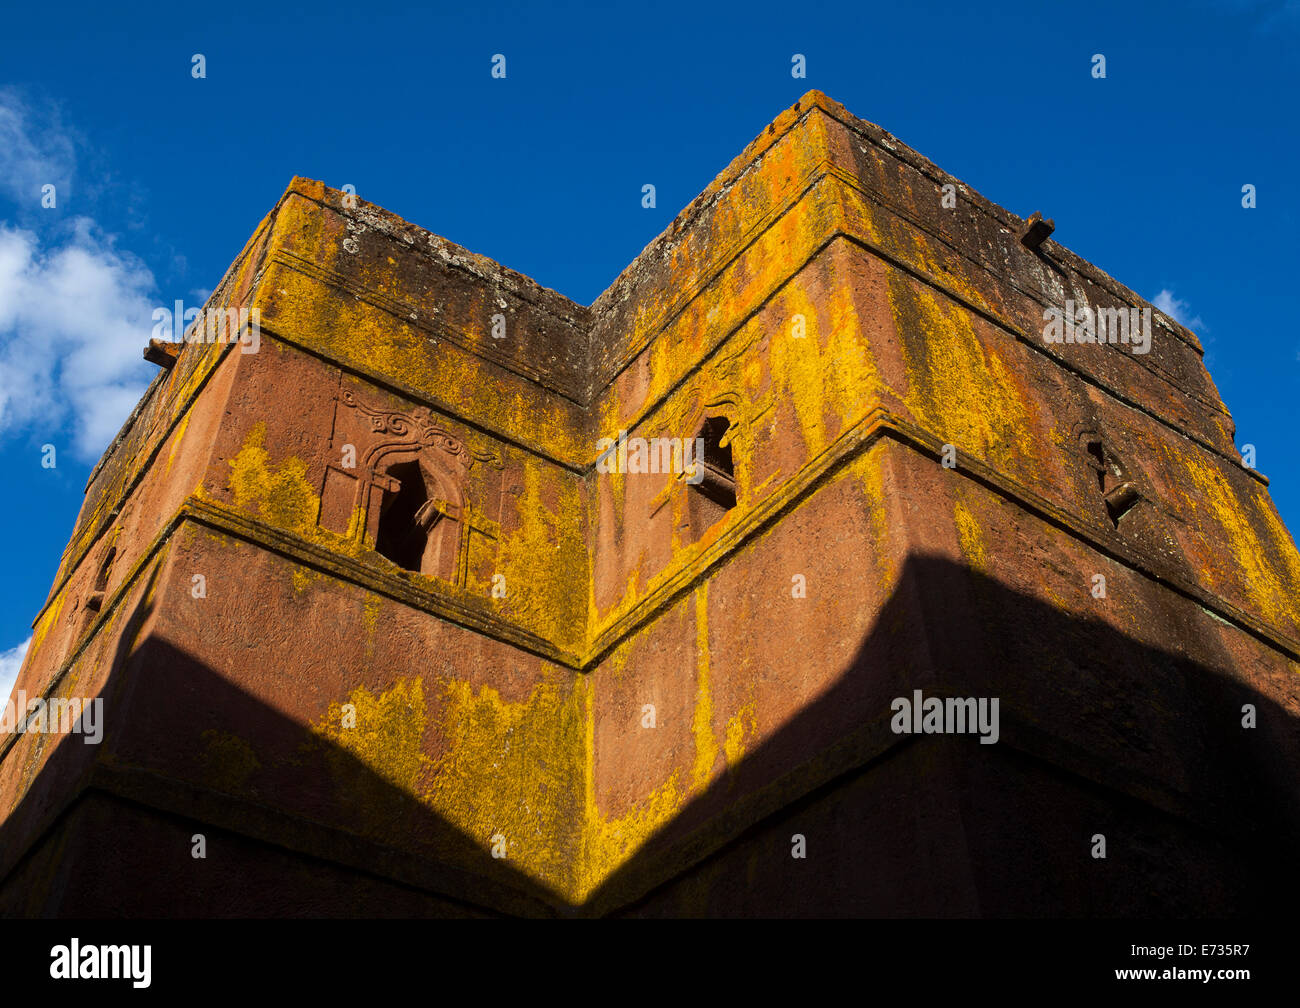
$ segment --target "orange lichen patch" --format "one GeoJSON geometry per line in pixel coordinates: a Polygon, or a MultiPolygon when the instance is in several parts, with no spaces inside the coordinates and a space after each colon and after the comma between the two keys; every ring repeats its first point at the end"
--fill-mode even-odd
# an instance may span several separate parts
{"type": "Polygon", "coordinates": [[[1300,558],[1287,532],[1272,512],[1271,503],[1252,485],[1258,498],[1243,502],[1221,471],[1189,450],[1181,455],[1182,472],[1195,489],[1184,501],[1198,517],[1203,533],[1207,536],[1199,574],[1220,590],[1234,585],[1254,602],[1263,618],[1277,626],[1300,626],[1300,558]],[[1225,545],[1231,556],[1232,564],[1221,562],[1225,545]]]}
{"type": "Polygon", "coordinates": [[[1285,578],[1281,579],[1285,584],[1284,595],[1288,602],[1291,618],[1300,622],[1300,555],[1290,534],[1277,513],[1271,501],[1260,488],[1255,488],[1255,497],[1259,515],[1263,522],[1265,530],[1264,539],[1274,546],[1273,555],[1277,556],[1286,572],[1285,578]]]}
{"type": "Polygon", "coordinates": [[[593,790],[588,793],[582,841],[584,853],[579,867],[578,882],[574,895],[578,901],[585,901],[595,889],[640,851],[655,833],[673,819],[685,803],[688,794],[680,785],[678,772],[674,771],[668,780],[656,786],[630,812],[608,820],[597,809],[593,790]]]}
{"type": "Polygon", "coordinates": [[[986,349],[975,332],[968,311],[892,272],[889,285],[891,306],[907,363],[909,386],[905,402],[920,422],[945,443],[955,444],[959,452],[969,452],[1001,471],[1018,477],[1035,463],[1034,436],[1039,427],[1036,408],[1020,377],[991,349],[986,349]]]}
{"type": "MultiPolygon", "coordinates": [[[[662,316],[653,312],[638,312],[634,331],[627,337],[626,344],[636,346],[653,335],[654,341],[650,347],[649,390],[646,396],[636,400],[635,408],[670,392],[691,368],[695,355],[683,348],[691,346],[701,349],[704,335],[719,335],[717,320],[733,320],[747,317],[790,278],[792,270],[803,263],[833,231],[836,205],[833,191],[819,182],[801,201],[763,231],[750,246],[711,283],[702,289],[660,333],[653,333],[654,327],[665,323],[662,316]]],[[[669,292],[675,297],[691,286],[684,282],[672,285],[669,292]]]]}
{"type": "MultiPolygon", "coordinates": [[[[640,562],[627,571],[626,586],[621,597],[602,615],[596,607],[591,610],[593,625],[588,643],[594,640],[633,610],[646,592],[652,591],[663,580],[663,573],[644,584],[640,562]]],[[[674,551],[678,550],[675,539],[674,551]]],[[[671,564],[668,571],[674,568],[671,564]]]]}
{"type": "Polygon", "coordinates": [[[782,300],[786,310],[782,314],[787,321],[773,337],[770,346],[770,364],[775,392],[783,399],[792,403],[799,427],[810,456],[819,453],[828,444],[823,383],[834,365],[828,353],[823,360],[823,343],[828,340],[813,301],[797,285],[791,284],[782,300]],[[802,339],[793,337],[793,321],[796,314],[803,317],[806,333],[802,339]]]}
{"type": "MultiPolygon", "coordinates": [[[[608,395],[601,399],[597,413],[598,417],[595,427],[595,435],[589,447],[587,461],[594,466],[599,456],[598,444],[601,438],[617,439],[620,430],[625,429],[622,405],[615,388],[611,387],[608,395]]],[[[620,504],[625,498],[624,475],[617,466],[606,466],[611,470],[607,473],[597,473],[594,478],[608,480],[614,500],[620,504]]],[[[617,507],[617,515],[621,519],[621,507],[617,507]]]]}
{"type": "MultiPolygon", "coordinates": [[[[752,698],[740,706],[726,723],[720,745],[715,725],[715,707],[710,668],[707,586],[702,584],[693,594],[696,617],[696,694],[691,713],[691,738],[694,744],[694,757],[686,781],[680,768],[652,783],[629,811],[610,818],[601,812],[595,789],[595,720],[593,700],[588,700],[585,746],[588,763],[583,840],[583,853],[579,897],[586,897],[642,849],[662,827],[672,821],[689,800],[705,792],[716,778],[721,755],[723,768],[734,769],[744,757],[747,747],[757,735],[757,704],[752,698]]],[[[653,641],[654,635],[648,627],[623,643],[602,668],[600,680],[622,668],[637,640],[653,641]]],[[[590,680],[589,692],[599,688],[599,681],[590,680]]]]}
{"type": "Polygon", "coordinates": [[[771,335],[769,363],[775,397],[792,404],[802,439],[812,456],[827,447],[841,432],[864,414],[881,386],[875,362],[863,337],[852,290],[834,281],[841,265],[833,258],[820,259],[786,287],[778,304],[781,314],[769,316],[780,321],[771,335]],[[814,296],[803,280],[819,275],[826,278],[827,294],[814,296]]]}
{"type": "MultiPolygon", "coordinates": [[[[712,186],[692,207],[708,205],[708,228],[689,227],[677,234],[668,249],[669,265],[662,282],[639,290],[635,322],[628,342],[634,345],[647,334],[648,327],[661,324],[666,312],[683,291],[697,287],[702,277],[717,268],[721,259],[760,224],[776,206],[797,194],[797,185],[825,156],[825,131],[814,127],[784,136],[711,201],[712,186]]],[[[762,256],[768,263],[791,262],[792,248],[784,248],[781,256],[770,250],[762,256]]],[[[769,227],[758,239],[761,244],[777,237],[780,242],[789,241],[789,233],[777,236],[777,228],[769,227]]],[[[646,250],[652,255],[660,251],[667,239],[664,235],[646,250]]],[[[610,289],[616,291],[628,278],[626,271],[610,289]]]]}
{"type": "Polygon", "coordinates": [[[611,652],[601,665],[601,676],[612,680],[616,683],[623,680],[628,670],[628,664],[631,651],[629,644],[642,637],[642,632],[632,636],[624,645],[611,652]]]}
{"type": "Polygon", "coordinates": [[[842,431],[859,418],[877,397],[881,386],[877,365],[864,335],[851,285],[844,283],[835,283],[829,294],[830,325],[826,347],[830,372],[824,378],[825,396],[829,408],[833,409],[839,421],[838,430],[842,431]]]}
{"type": "Polygon", "coordinates": [[[291,577],[293,588],[296,594],[301,594],[314,586],[333,583],[337,580],[334,574],[301,565],[294,564],[291,577]]]}

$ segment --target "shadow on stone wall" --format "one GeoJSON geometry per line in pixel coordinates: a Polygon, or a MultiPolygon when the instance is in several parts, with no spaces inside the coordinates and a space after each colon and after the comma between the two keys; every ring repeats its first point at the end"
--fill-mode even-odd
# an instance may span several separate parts
{"type": "MultiPolygon", "coordinates": [[[[1277,658],[1266,673],[1289,710],[1232,672],[1251,652],[1228,653],[1203,619],[1183,636],[1189,657],[1151,649],[1101,623],[1078,619],[943,558],[913,558],[854,661],[834,686],[691,802],[578,908],[548,890],[342,748],[265,705],[167,642],[150,637],[128,658],[120,646],[105,694],[111,718],[101,747],[65,737],[0,832],[0,912],[7,916],[395,916],[580,913],[805,916],[1235,916],[1292,908],[1300,892],[1300,720],[1296,676],[1277,658]],[[983,746],[975,736],[895,736],[889,728],[890,700],[919,688],[927,696],[999,697],[1000,740],[983,746]],[[206,834],[207,859],[191,858],[192,834],[206,834]],[[1241,728],[1243,704],[1255,705],[1259,727],[1241,728]],[[1094,834],[1106,836],[1106,860],[1091,857],[1094,834]],[[790,856],[795,833],[804,835],[807,858],[790,856]]],[[[138,607],[122,640],[132,641],[149,612],[138,607]]]]}
{"type": "Polygon", "coordinates": [[[1300,678],[1272,654],[1270,698],[1233,670],[1251,657],[1244,634],[1234,630],[1238,654],[1227,654],[1209,619],[1181,629],[1186,655],[1158,651],[1097,621],[1080,619],[945,558],[913,557],[851,665],[833,687],[690,804],[588,900],[592,909],[648,914],[928,916],[1228,916],[1292,909],[1300,892],[1300,716],[1300,678]],[[998,743],[983,746],[974,735],[896,736],[889,727],[890,701],[918,689],[926,696],[999,697],[1001,731],[998,743]],[[709,823],[731,815],[741,835],[709,854],[709,823]],[[766,787],[772,798],[737,815],[738,797],[766,787]],[[1091,857],[1093,835],[1106,836],[1106,860],[1091,857]],[[1258,727],[1242,728],[1244,704],[1255,705],[1258,727]],[[804,835],[807,858],[792,858],[794,834],[804,835]],[[688,866],[682,850],[704,858],[688,866]]]}

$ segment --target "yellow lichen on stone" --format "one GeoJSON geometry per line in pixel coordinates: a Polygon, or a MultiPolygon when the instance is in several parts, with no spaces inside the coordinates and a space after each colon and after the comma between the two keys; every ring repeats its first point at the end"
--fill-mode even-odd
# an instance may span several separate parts
{"type": "Polygon", "coordinates": [[[792,403],[802,436],[811,457],[820,452],[828,443],[825,416],[823,379],[833,365],[829,359],[823,361],[821,329],[815,304],[805,291],[792,283],[783,300],[785,308],[779,329],[773,334],[770,346],[770,361],[774,390],[778,397],[792,403]],[[792,325],[795,315],[803,315],[806,335],[800,339],[793,335],[792,325]]]}
{"type": "Polygon", "coordinates": [[[979,525],[978,520],[959,498],[954,505],[954,519],[963,555],[973,569],[980,572],[987,571],[987,548],[982,530],[979,525]]]}
{"type": "Polygon", "coordinates": [[[890,540],[888,510],[889,504],[884,485],[887,454],[884,440],[877,440],[868,451],[860,455],[854,461],[850,471],[857,478],[862,489],[873,541],[880,546],[872,555],[880,573],[879,588],[886,598],[891,591],[899,575],[899,569],[891,550],[886,547],[890,540]]]}
{"type": "Polygon", "coordinates": [[[575,826],[581,819],[583,780],[587,770],[582,747],[586,715],[585,693],[569,671],[546,665],[543,679],[522,702],[508,702],[491,685],[477,689],[460,680],[442,680],[440,732],[446,750],[434,761],[424,799],[442,815],[487,849],[499,833],[504,840],[507,861],[549,888],[573,900],[580,870],[579,839],[575,826]]]}
{"type": "Polygon", "coordinates": [[[697,632],[697,693],[693,724],[693,734],[695,742],[695,759],[693,773],[693,787],[699,789],[708,783],[717,757],[717,744],[713,727],[713,705],[709,674],[709,647],[707,609],[707,582],[703,582],[696,590],[695,601],[697,632]]]}
{"type": "Polygon", "coordinates": [[[524,468],[523,495],[509,498],[507,505],[518,509],[515,530],[504,536],[500,549],[500,569],[504,575],[507,594],[500,604],[501,613],[567,650],[580,650],[585,644],[589,571],[589,554],[581,528],[583,497],[577,480],[530,463],[524,468]],[[548,495],[558,499],[558,511],[554,511],[546,504],[548,495]]]}
{"type": "Polygon", "coordinates": [[[729,770],[734,769],[745,755],[747,742],[756,735],[757,725],[755,702],[751,699],[741,706],[727,723],[724,746],[727,766],[729,770]]]}
{"type": "MultiPolygon", "coordinates": [[[[274,305],[267,315],[268,323],[280,324],[293,339],[305,342],[316,352],[367,375],[377,376],[410,389],[433,391],[440,411],[473,418],[479,423],[535,445],[542,451],[577,462],[587,449],[577,406],[541,393],[536,385],[451,342],[432,340],[426,329],[378,312],[366,301],[341,297],[309,276],[276,270],[273,283],[278,289],[277,303],[294,306],[292,320],[283,320],[274,305]]],[[[391,270],[362,272],[358,281],[380,290],[391,278],[391,270]]],[[[332,253],[329,241],[317,253],[327,259],[332,253]]],[[[313,221],[317,215],[299,213],[298,219],[313,221]]],[[[465,318],[478,318],[472,310],[465,318]]]]}
{"type": "Polygon", "coordinates": [[[952,290],[967,302],[990,312],[994,310],[983,292],[972,285],[965,274],[950,271],[947,264],[951,260],[965,266],[965,262],[948,250],[937,251],[931,248],[927,235],[907,222],[897,221],[894,227],[905,230],[910,239],[910,244],[916,264],[939,284],[952,290]]]}
{"type": "MultiPolygon", "coordinates": [[[[805,444],[813,456],[828,446],[831,441],[866,412],[877,395],[880,385],[876,364],[861,330],[861,323],[850,287],[835,284],[823,315],[812,296],[796,279],[783,293],[782,312],[773,325],[769,346],[769,363],[775,397],[791,403],[805,444]],[[796,317],[802,317],[802,337],[796,336],[796,317]]],[[[828,259],[826,269],[832,268],[838,260],[828,259]]]]}
{"type": "Polygon", "coordinates": [[[172,433],[172,444],[168,454],[166,469],[169,473],[177,452],[182,442],[189,423],[193,415],[193,409],[186,411],[177,424],[172,433]]]}
{"type": "Polygon", "coordinates": [[[294,564],[291,576],[293,590],[298,594],[303,594],[309,587],[329,583],[333,583],[337,580],[335,575],[298,564],[294,564]]]}
{"type": "MultiPolygon", "coordinates": [[[[320,507],[320,499],[307,479],[307,466],[302,460],[291,456],[272,469],[265,446],[265,424],[259,421],[249,432],[241,449],[231,461],[230,489],[235,507],[254,513],[270,524],[335,552],[354,557],[366,551],[356,534],[361,517],[359,508],[354,508],[349,520],[349,533],[342,535],[320,527],[317,523],[320,507]]],[[[294,588],[302,591],[313,581],[306,572],[294,574],[294,588]]],[[[211,495],[200,485],[192,495],[201,500],[210,499],[211,495]]]]}
{"type": "Polygon", "coordinates": [[[1180,456],[1183,472],[1194,488],[1187,498],[1192,509],[1205,515],[1201,524],[1205,535],[1205,556],[1198,574],[1220,591],[1227,582],[1235,581],[1256,605],[1264,619],[1279,627],[1300,625],[1300,560],[1286,530],[1273,515],[1268,500],[1260,500],[1249,512],[1221,471],[1189,450],[1180,456]],[[1211,557],[1221,557],[1225,545],[1233,558],[1232,565],[1203,562],[1211,557]],[[1259,528],[1250,519],[1250,511],[1263,522],[1264,528],[1259,528]]]}
{"type": "Polygon", "coordinates": [[[843,431],[869,408],[878,397],[881,385],[876,364],[868,342],[864,337],[851,284],[836,284],[830,296],[830,329],[824,361],[829,369],[824,378],[827,404],[839,417],[839,431],[843,431]]]}
{"type": "Polygon", "coordinates": [[[918,420],[936,437],[974,455],[1004,473],[1017,476],[1037,464],[1032,435],[1038,428],[1033,405],[1018,379],[994,351],[986,352],[974,329],[969,311],[957,305],[947,305],[929,289],[917,286],[896,275],[891,275],[890,300],[908,370],[907,404],[918,420]]]}
{"type": "Polygon", "coordinates": [[[201,738],[205,744],[203,757],[205,782],[219,791],[233,794],[243,791],[249,779],[262,766],[248,741],[230,733],[209,729],[202,733],[201,738]]]}
{"type": "Polygon", "coordinates": [[[593,793],[587,797],[582,859],[575,894],[578,901],[586,900],[594,890],[641,850],[657,831],[670,822],[679,812],[686,798],[679,781],[679,773],[675,770],[668,779],[654,788],[631,811],[620,817],[608,820],[598,812],[593,793]]]}
{"type": "Polygon", "coordinates": [[[306,480],[306,464],[299,459],[290,456],[273,472],[268,465],[268,454],[264,446],[266,427],[264,422],[258,422],[250,431],[240,451],[230,462],[231,470],[230,485],[236,507],[256,512],[273,524],[286,530],[309,534],[314,527],[320,501],[306,480]]]}
{"type": "Polygon", "coordinates": [[[595,788],[595,746],[594,681],[584,675],[578,681],[576,692],[580,695],[585,719],[585,732],[582,740],[585,784],[579,861],[574,894],[575,902],[585,901],[595,889],[644,846],[656,831],[673,819],[687,797],[679,782],[679,773],[675,770],[667,780],[654,787],[632,810],[617,818],[607,819],[600,813],[595,788]]]}
{"type": "Polygon", "coordinates": [[[57,624],[63,609],[67,590],[66,586],[55,595],[48,607],[35,623],[29,649],[33,654],[40,648],[49,630],[57,624]]]}
{"type": "Polygon", "coordinates": [[[399,679],[387,690],[376,696],[363,686],[354,689],[345,703],[332,703],[325,717],[315,727],[314,731],[354,757],[380,777],[409,794],[418,795],[422,774],[431,762],[424,751],[423,742],[428,713],[421,679],[399,679]]]}

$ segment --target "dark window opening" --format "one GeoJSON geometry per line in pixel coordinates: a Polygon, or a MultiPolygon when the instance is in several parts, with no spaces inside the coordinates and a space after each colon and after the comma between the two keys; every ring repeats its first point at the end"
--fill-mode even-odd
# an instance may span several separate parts
{"type": "Polygon", "coordinates": [[[431,507],[423,476],[417,461],[395,465],[388,474],[399,483],[399,491],[383,503],[377,535],[376,549],[379,553],[403,569],[419,573],[427,543],[429,529],[433,523],[427,521],[431,507]]]}
{"type": "Polygon", "coordinates": [[[1121,520],[1136,504],[1140,498],[1136,483],[1129,479],[1125,469],[1114,456],[1106,451],[1103,443],[1099,438],[1091,437],[1086,444],[1089,465],[1097,474],[1099,491],[1103,498],[1108,516],[1113,526],[1118,528],[1121,520]]]}
{"type": "Polygon", "coordinates": [[[103,601],[112,567],[116,554],[116,547],[110,547],[97,574],[92,591],[87,597],[85,605],[87,609],[96,611],[100,609],[103,601]]]}
{"type": "Polygon", "coordinates": [[[722,445],[731,422],[725,417],[711,417],[706,419],[696,437],[703,441],[703,454],[695,463],[703,468],[702,478],[696,483],[688,482],[688,516],[693,538],[697,539],[735,506],[737,501],[731,444],[722,445]]]}
{"type": "Polygon", "coordinates": [[[1105,477],[1106,467],[1102,443],[1098,440],[1090,440],[1087,445],[1087,451],[1092,460],[1090,463],[1096,472],[1098,480],[1098,491],[1105,493],[1105,477]]]}

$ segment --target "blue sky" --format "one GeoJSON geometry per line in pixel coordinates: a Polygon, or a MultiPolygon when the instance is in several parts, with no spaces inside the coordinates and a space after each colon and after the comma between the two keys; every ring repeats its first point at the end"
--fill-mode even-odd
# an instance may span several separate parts
{"type": "Polygon", "coordinates": [[[0,690],[5,693],[78,511],[87,474],[153,373],[139,358],[157,306],[199,305],[294,174],[355,186],[358,195],[586,304],[780,111],[813,86],[890,131],[987,197],[1024,216],[1037,209],[1057,222],[1055,239],[1190,324],[1204,341],[1210,371],[1291,530],[1300,529],[1300,459],[1293,445],[1300,343],[1290,299],[1297,286],[1295,187],[1300,3],[1192,0],[1186,3],[1005,4],[682,4],[505,6],[488,1],[417,12],[390,5],[221,5],[197,11],[176,4],[9,6],[0,51],[0,462],[6,475],[8,561],[0,578],[0,690]],[[657,185],[657,209],[641,207],[641,185],[657,185]],[[1256,185],[1258,208],[1242,209],[1241,186],[1256,185]],[[792,54],[807,57],[807,79],[791,78],[792,54]],[[1106,55],[1106,80],[1091,77],[1092,54],[1106,55]],[[56,445],[57,468],[40,467],[44,443],[56,445]],[[506,55],[506,79],[489,75],[495,53],[506,55]],[[193,54],[206,57],[206,79],[191,77],[193,54]],[[55,184],[56,207],[41,208],[43,184],[55,184]]]}

